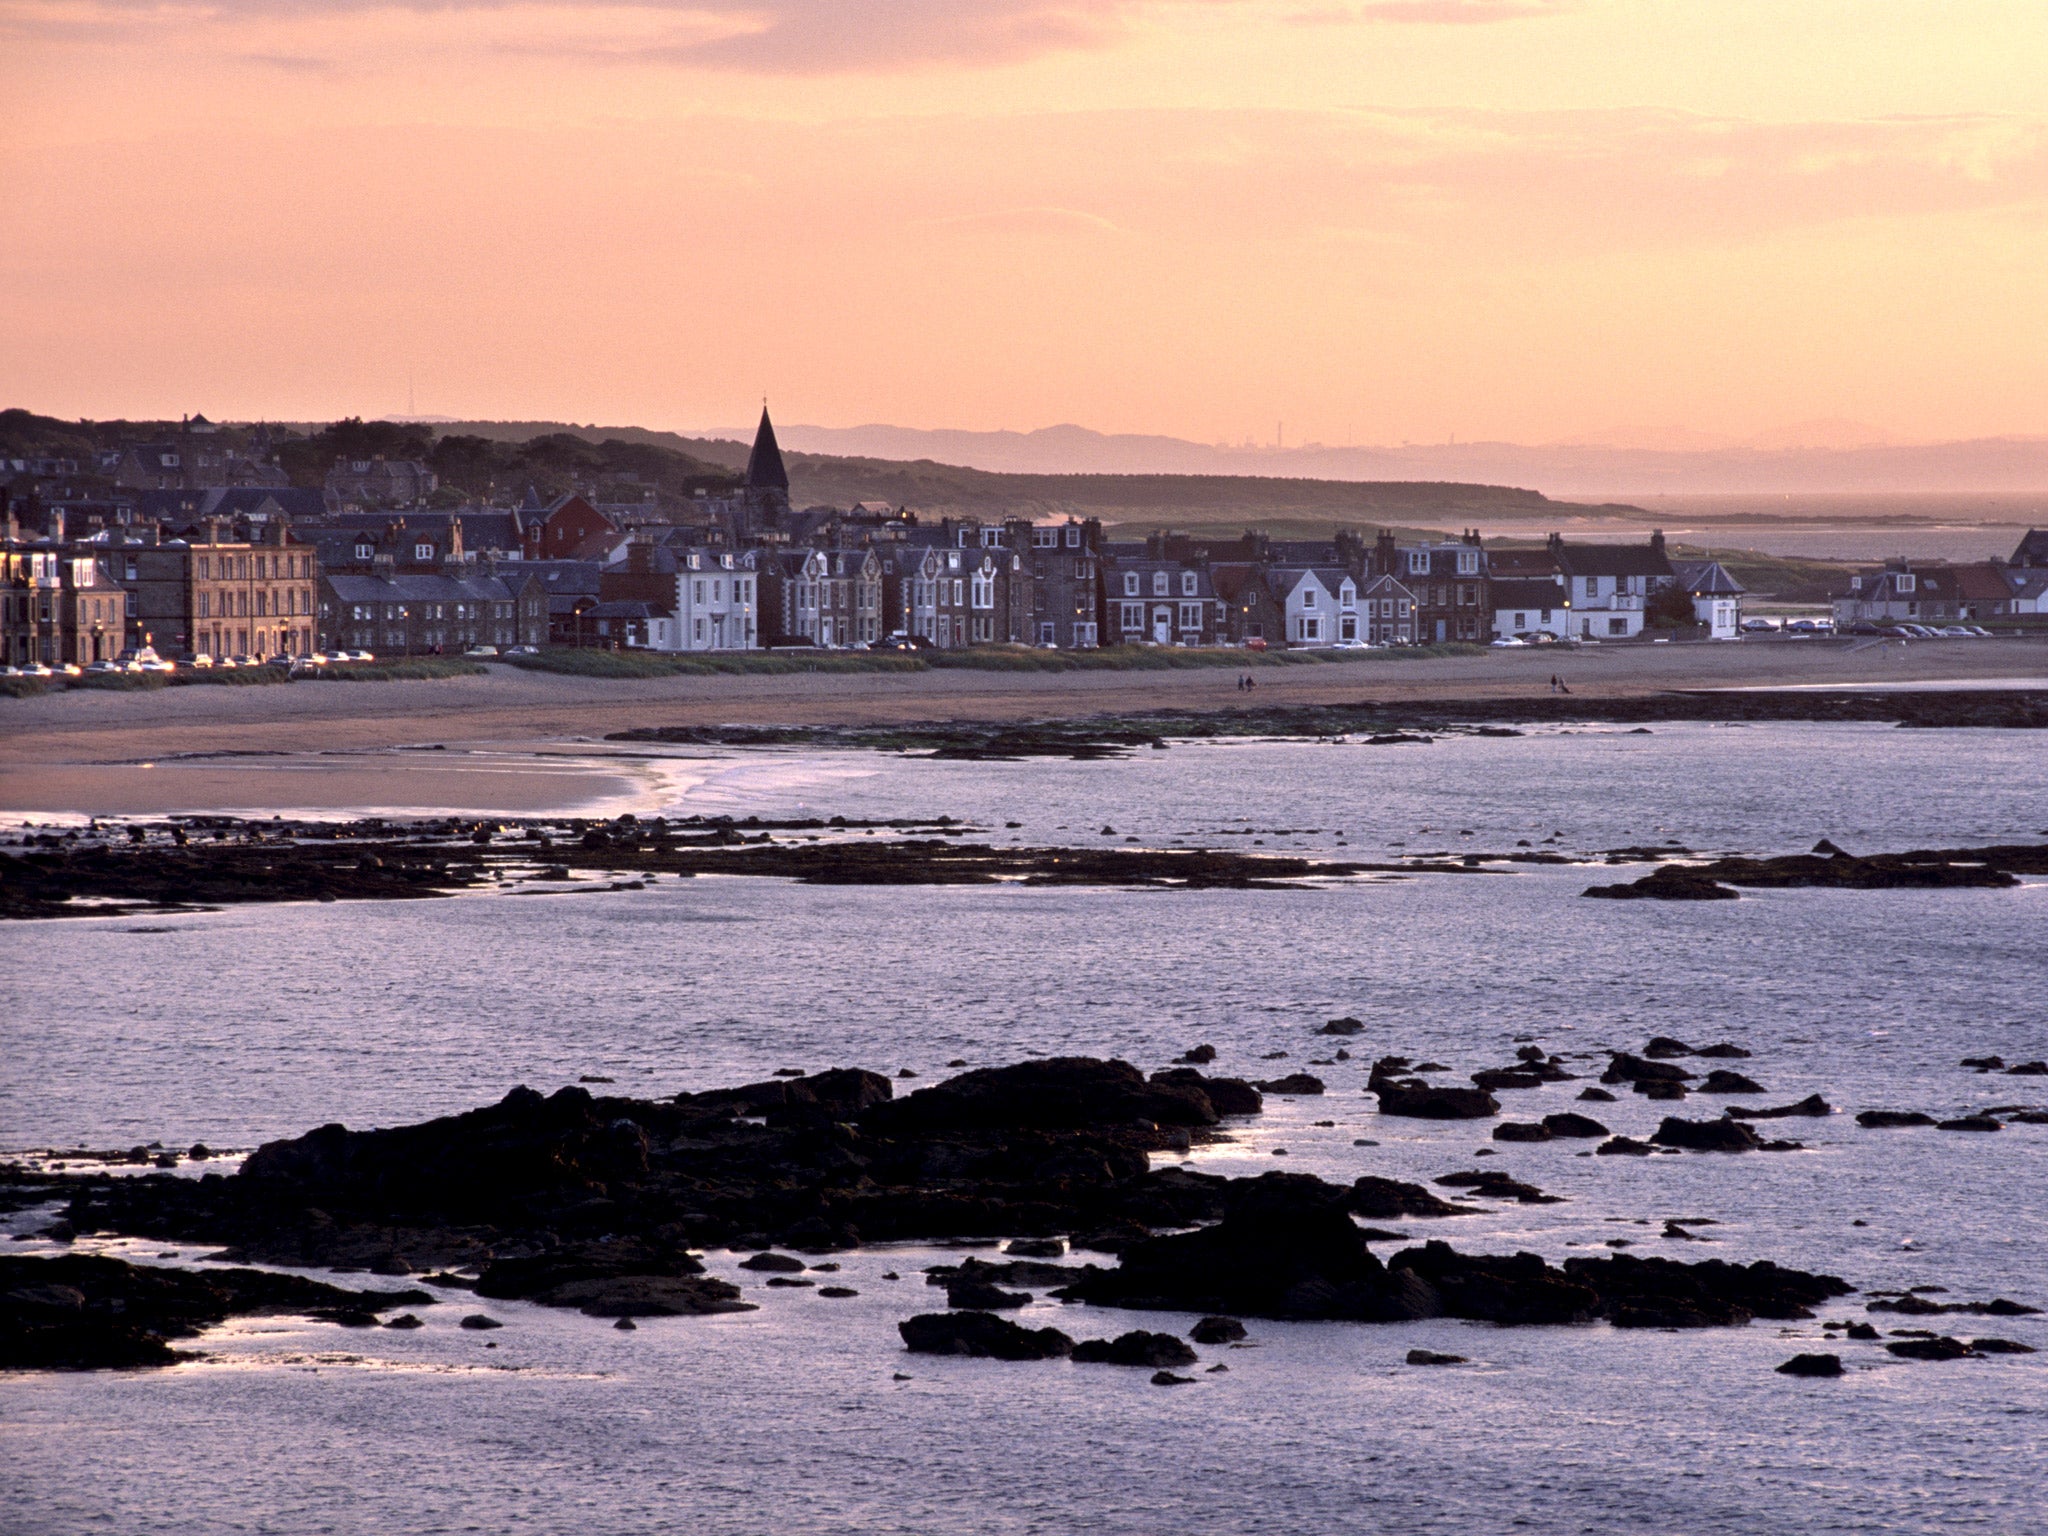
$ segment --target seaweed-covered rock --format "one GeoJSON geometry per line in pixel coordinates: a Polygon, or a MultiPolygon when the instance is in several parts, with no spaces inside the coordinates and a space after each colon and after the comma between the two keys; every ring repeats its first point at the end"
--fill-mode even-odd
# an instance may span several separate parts
{"type": "Polygon", "coordinates": [[[1492,1140],[1511,1143],[1525,1143],[1544,1142],[1553,1139],[1554,1132],[1544,1123],[1504,1122],[1493,1127],[1492,1140]]]}
{"type": "Polygon", "coordinates": [[[1800,1117],[1825,1118],[1833,1113],[1832,1106],[1817,1092],[1791,1104],[1759,1109],[1736,1105],[1727,1106],[1724,1113],[1734,1118],[1755,1120],[1800,1117]]]}
{"type": "Polygon", "coordinates": [[[1858,1125],[1867,1128],[1899,1128],[1933,1126],[1936,1122],[1933,1116],[1920,1112],[1880,1110],[1867,1110],[1858,1113],[1855,1118],[1858,1125]]]}
{"type": "Polygon", "coordinates": [[[1446,1217],[1473,1213],[1478,1208],[1450,1203],[1437,1196],[1421,1185],[1374,1176],[1362,1176],[1351,1185],[1348,1207],[1353,1214],[1369,1219],[1391,1219],[1403,1217],[1446,1217]]]}
{"type": "Polygon", "coordinates": [[[1217,1111],[1202,1089],[1170,1082],[1150,1082],[1129,1063],[1081,1057],[1061,1057],[970,1071],[902,1098],[870,1107],[860,1118],[863,1127],[879,1133],[900,1134],[1027,1128],[1054,1130],[1148,1122],[1163,1126],[1200,1127],[1215,1124],[1217,1111]]]}
{"type": "Polygon", "coordinates": [[[1189,1332],[1189,1338],[1197,1344],[1210,1345],[1227,1344],[1243,1340],[1246,1336],[1246,1330],[1242,1322],[1235,1318],[1220,1316],[1211,1316],[1200,1319],[1189,1332]]]}
{"type": "Polygon", "coordinates": [[[1192,1088],[1204,1095],[1218,1115],[1250,1115],[1262,1112],[1263,1100],[1260,1089],[1242,1078],[1208,1076],[1189,1067],[1166,1069],[1152,1074],[1150,1081],[1155,1084],[1178,1088],[1192,1088]]]}
{"type": "Polygon", "coordinates": [[[1761,1093],[1765,1091],[1760,1084],[1743,1074],[1729,1069],[1716,1069],[1709,1072],[1696,1091],[1713,1094],[1744,1094],[1761,1093]]]}
{"type": "Polygon", "coordinates": [[[1659,1145],[1676,1147],[1691,1151],[1742,1152],[1762,1148],[1763,1141],[1745,1125],[1733,1120],[1691,1121],[1676,1117],[1666,1117],[1650,1140],[1659,1145]]]}
{"type": "Polygon", "coordinates": [[[1607,1127],[1587,1116],[1571,1112],[1560,1112],[1544,1116],[1541,1124],[1553,1137],[1579,1139],[1604,1137],[1610,1134],[1607,1127]]]}

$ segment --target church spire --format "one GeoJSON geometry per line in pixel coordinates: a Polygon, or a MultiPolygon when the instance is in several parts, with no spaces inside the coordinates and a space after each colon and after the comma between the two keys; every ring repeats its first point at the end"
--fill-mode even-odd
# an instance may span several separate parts
{"type": "Polygon", "coordinates": [[[786,498],[789,487],[787,474],[765,402],[746,470],[746,485],[749,490],[781,492],[786,498]]]}

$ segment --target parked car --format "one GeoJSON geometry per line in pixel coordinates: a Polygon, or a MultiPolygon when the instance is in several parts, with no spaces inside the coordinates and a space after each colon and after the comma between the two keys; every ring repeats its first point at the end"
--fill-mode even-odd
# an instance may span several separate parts
{"type": "Polygon", "coordinates": [[[1971,627],[1964,625],[1950,625],[1942,628],[1939,633],[1943,638],[1976,638],[1976,633],[1971,627]]]}
{"type": "Polygon", "coordinates": [[[55,676],[53,669],[43,663],[37,662],[30,664],[22,669],[22,675],[43,678],[55,676]]]}
{"type": "Polygon", "coordinates": [[[540,654],[538,647],[530,645],[516,645],[506,649],[503,654],[510,656],[536,656],[540,654]]]}
{"type": "Polygon", "coordinates": [[[1992,632],[1981,626],[1974,625],[1969,627],[1974,637],[1983,638],[1993,638],[1992,632]]]}
{"type": "Polygon", "coordinates": [[[128,665],[112,659],[104,659],[88,664],[85,669],[86,675],[112,675],[126,673],[129,669],[128,665]]]}
{"type": "Polygon", "coordinates": [[[1516,636],[1503,636],[1490,642],[1492,648],[1523,648],[1529,645],[1527,641],[1516,636]]]}
{"type": "Polygon", "coordinates": [[[25,675],[22,669],[11,664],[0,664],[0,677],[19,677],[25,675]]]}
{"type": "Polygon", "coordinates": [[[1778,631],[1780,627],[1778,621],[1758,616],[1745,619],[1741,624],[1741,630],[1746,633],[1773,633],[1778,631]]]}
{"type": "Polygon", "coordinates": [[[465,649],[464,656],[470,658],[495,658],[500,654],[496,646],[486,645],[476,645],[465,649]]]}

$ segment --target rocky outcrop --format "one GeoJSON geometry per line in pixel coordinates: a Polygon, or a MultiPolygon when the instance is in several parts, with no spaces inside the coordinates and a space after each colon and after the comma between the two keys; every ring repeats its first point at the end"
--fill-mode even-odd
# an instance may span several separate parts
{"type": "Polygon", "coordinates": [[[1361,1176],[1351,1187],[1346,1204],[1351,1213],[1364,1218],[1379,1220],[1413,1217],[1431,1218],[1470,1214],[1479,1208],[1449,1203],[1420,1185],[1373,1176],[1361,1176]]]}
{"type": "Polygon", "coordinates": [[[1386,1115],[1441,1120],[1486,1118],[1499,1113],[1499,1102],[1485,1089],[1433,1085],[1420,1079],[1388,1079],[1376,1081],[1371,1090],[1377,1096],[1379,1112],[1386,1115]]]}
{"type": "Polygon", "coordinates": [[[987,1312],[967,1311],[913,1316],[897,1325],[908,1350],[915,1353],[991,1358],[1006,1361],[1036,1361],[1069,1356],[1075,1348],[1072,1338],[1054,1328],[1029,1329],[987,1312]]]}
{"type": "Polygon", "coordinates": [[[1078,1363],[1097,1363],[1158,1369],[1191,1365],[1197,1362],[1198,1355],[1187,1343],[1169,1334],[1138,1330],[1124,1333],[1113,1339],[1084,1340],[1074,1345],[1071,1357],[1078,1363]]]}
{"type": "Polygon", "coordinates": [[[1801,1117],[1826,1118],[1834,1112],[1832,1106],[1818,1093],[1791,1104],[1760,1109],[1736,1105],[1727,1106],[1723,1112],[1730,1117],[1753,1120],[1801,1117]]]}
{"type": "Polygon", "coordinates": [[[102,1256],[68,1254],[51,1257],[0,1257],[0,1370],[85,1370],[168,1365],[192,1356],[173,1349],[170,1341],[188,1339],[235,1316],[295,1314],[355,1326],[373,1324],[379,1311],[430,1304],[435,1298],[423,1291],[351,1291],[299,1277],[238,1268],[213,1268],[197,1271],[135,1265],[102,1256]]]}
{"type": "Polygon", "coordinates": [[[1836,1378],[1844,1374],[1840,1356],[1832,1353],[1802,1353],[1792,1357],[1773,1369],[1779,1374],[1807,1378],[1836,1378]]]}
{"type": "Polygon", "coordinates": [[[1855,1118],[1858,1125],[1867,1128],[1898,1128],[1932,1126],[1936,1124],[1935,1117],[1921,1112],[1878,1110],[1867,1110],[1858,1113],[1855,1118]]]}
{"type": "Polygon", "coordinates": [[[1262,1113],[1263,1098],[1259,1088],[1240,1078],[1208,1076],[1191,1068],[1181,1067],[1154,1072],[1150,1079],[1151,1083],[1176,1088],[1192,1088],[1206,1097],[1218,1116],[1241,1116],[1262,1113]]]}

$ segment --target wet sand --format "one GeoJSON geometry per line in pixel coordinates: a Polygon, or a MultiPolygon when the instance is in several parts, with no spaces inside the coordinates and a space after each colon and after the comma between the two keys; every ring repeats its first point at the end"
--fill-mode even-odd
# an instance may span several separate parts
{"type": "MultiPolygon", "coordinates": [[[[431,808],[540,813],[630,800],[653,786],[635,782],[651,771],[577,752],[618,730],[660,725],[881,725],[922,722],[1067,719],[1165,709],[1230,711],[1247,703],[1230,668],[1150,672],[1015,673],[961,670],[873,674],[683,677],[615,681],[562,677],[493,665],[486,675],[429,681],[246,688],[182,687],[143,693],[78,691],[0,702],[0,813],[159,814],[181,810],[431,808]]],[[[1371,659],[1297,667],[1260,667],[1252,702],[1263,706],[1547,695],[1551,673],[1562,675],[1576,695],[1615,697],[1700,688],[1966,683],[2048,676],[2048,640],[2004,640],[1893,645],[1820,640],[1611,647],[1565,654],[1542,649],[1428,660],[1371,659]]]]}

